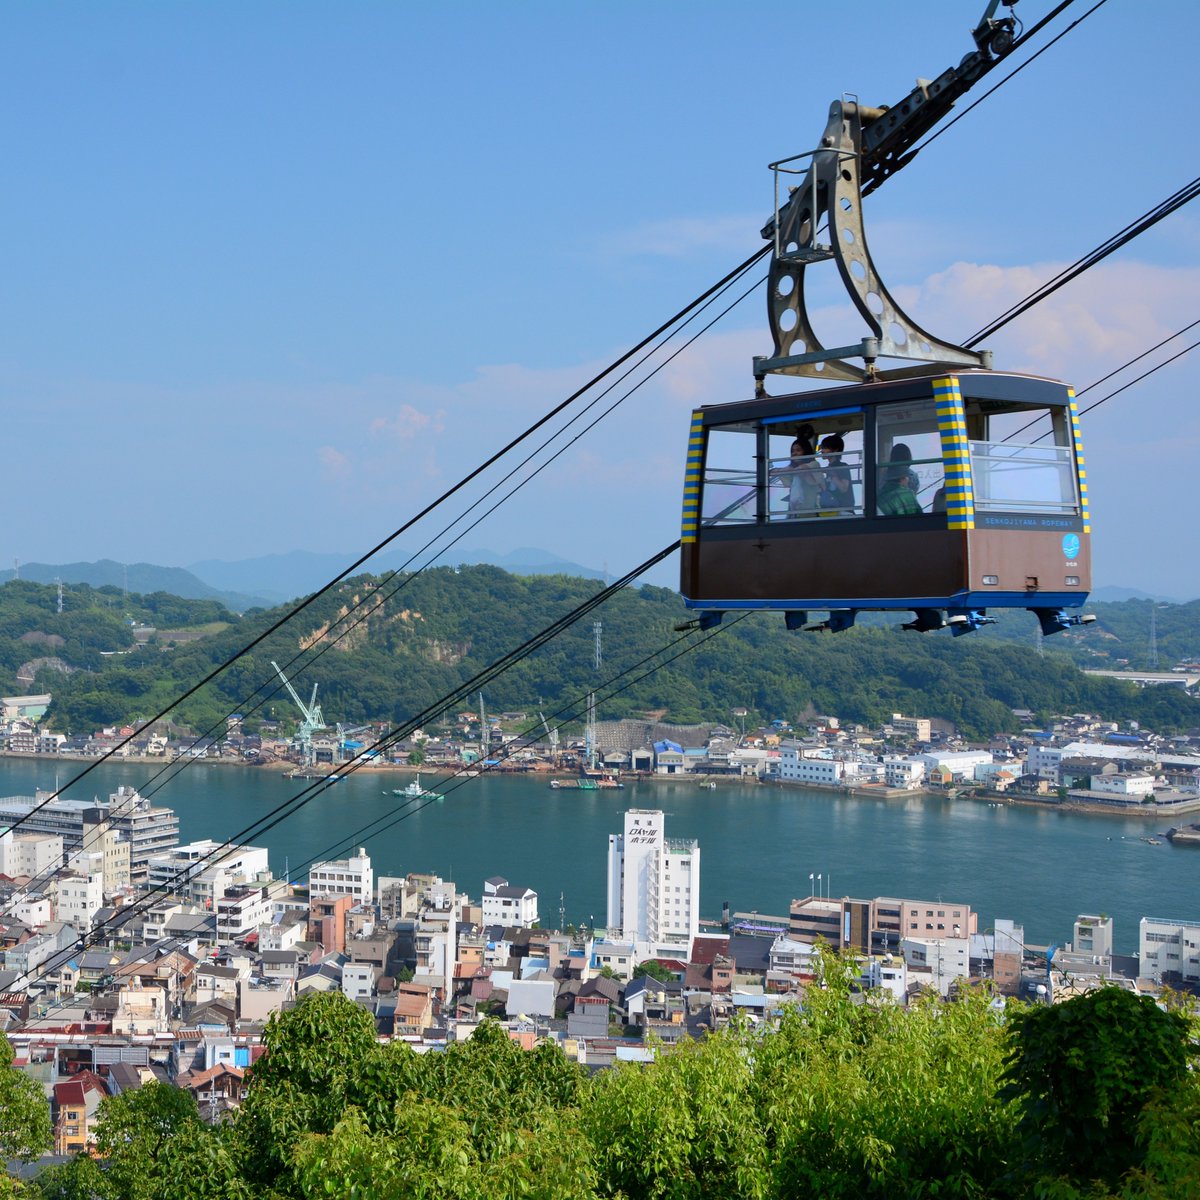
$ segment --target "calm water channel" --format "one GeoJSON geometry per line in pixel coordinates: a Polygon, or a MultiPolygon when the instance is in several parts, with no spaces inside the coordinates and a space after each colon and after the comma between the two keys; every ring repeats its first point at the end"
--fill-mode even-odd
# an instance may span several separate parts
{"type": "MultiPolygon", "coordinates": [[[[889,895],[968,902],[978,913],[981,930],[1002,916],[1023,922],[1028,942],[1042,944],[1070,939],[1072,919],[1081,911],[1112,914],[1119,951],[1136,951],[1138,919],[1144,915],[1200,919],[1200,849],[1148,844],[1139,839],[1162,831],[1130,818],[1085,815],[930,798],[854,799],[840,794],[769,786],[721,785],[711,792],[686,783],[642,783],[600,793],[550,789],[544,781],[499,777],[449,781],[425,774],[423,783],[447,796],[386,830],[360,833],[369,823],[409,811],[390,789],[408,784],[412,775],[362,771],[332,786],[274,829],[249,841],[269,848],[273,871],[303,879],[309,861],[365,845],[377,874],[435,871],[477,897],[486,878],[497,874],[538,891],[543,923],[556,926],[561,892],[568,922],[604,921],[607,838],[622,828],[622,812],[629,807],[663,808],[669,836],[700,841],[702,914],[717,920],[724,900],[735,910],[785,914],[791,897],[809,894],[809,874],[822,873],[836,895],[889,895]]],[[[182,840],[230,838],[305,787],[267,769],[193,765],[169,782],[150,783],[153,767],[105,764],[65,792],[71,798],[90,799],[129,784],[179,812],[182,840]]],[[[65,762],[0,759],[0,796],[24,795],[68,781],[81,767],[65,762]]]]}

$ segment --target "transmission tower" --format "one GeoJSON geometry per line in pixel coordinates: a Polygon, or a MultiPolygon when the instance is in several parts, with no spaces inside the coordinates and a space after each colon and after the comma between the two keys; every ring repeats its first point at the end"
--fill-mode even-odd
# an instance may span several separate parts
{"type": "Polygon", "coordinates": [[[1159,662],[1157,644],[1157,613],[1158,605],[1156,601],[1152,601],[1150,615],[1149,650],[1150,670],[1158,670],[1159,662]]]}
{"type": "Polygon", "coordinates": [[[602,642],[602,621],[598,620],[593,623],[594,643],[594,670],[598,676],[600,672],[603,664],[602,642]]]}

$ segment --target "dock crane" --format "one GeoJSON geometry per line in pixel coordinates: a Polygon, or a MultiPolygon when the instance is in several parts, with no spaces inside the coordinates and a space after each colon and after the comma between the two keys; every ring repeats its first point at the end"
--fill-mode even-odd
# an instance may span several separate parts
{"type": "Polygon", "coordinates": [[[559,758],[559,732],[558,727],[550,727],[543,713],[539,710],[539,715],[548,738],[551,750],[551,758],[553,763],[557,765],[559,758]]]}
{"type": "Polygon", "coordinates": [[[271,664],[301,713],[303,718],[293,741],[294,748],[298,745],[305,766],[311,766],[314,760],[313,747],[313,733],[326,727],[320,704],[317,701],[318,684],[314,682],[311,697],[306,706],[293,686],[277,663],[272,660],[271,664]]]}

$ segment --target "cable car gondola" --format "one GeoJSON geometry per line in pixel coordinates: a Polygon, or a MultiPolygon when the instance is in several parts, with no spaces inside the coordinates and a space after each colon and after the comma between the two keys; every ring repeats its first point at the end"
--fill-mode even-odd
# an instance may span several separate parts
{"type": "Polygon", "coordinates": [[[993,0],[974,33],[977,48],[959,64],[889,108],[868,108],[849,98],[833,103],[819,148],[775,164],[775,212],[762,234],[773,241],[767,300],[775,354],[755,359],[755,398],[696,409],[689,432],[682,522],[680,591],[702,626],[715,624],[726,610],[783,610],[789,628],[845,629],[862,610],[912,610],[910,629],[968,632],[990,622],[989,609],[1018,607],[1033,611],[1047,635],[1091,619],[1078,614],[1090,588],[1090,516],[1076,405],[1070,387],[1051,379],[994,372],[990,354],[939,340],[911,320],[888,291],[871,260],[862,218],[862,195],[913,158],[909,148],[1012,46],[1010,17],[997,24],[993,0]],[[812,327],[803,290],[808,267],[831,258],[870,333],[856,345],[825,349],[812,327]],[[777,396],[767,394],[764,380],[775,373],[849,384],[777,396]],[[908,359],[908,366],[880,370],[879,359],[908,359]],[[810,609],[829,613],[826,620],[809,624],[810,609]],[[802,176],[799,186],[783,188],[786,175],[802,176]]]}
{"type": "Polygon", "coordinates": [[[912,629],[966,632],[988,622],[988,608],[1029,608],[1049,634],[1081,620],[1066,611],[1083,606],[1090,586],[1089,513],[1076,407],[1071,388],[1050,379],[980,370],[963,371],[700,407],[692,417],[683,515],[681,591],[689,608],[707,612],[769,608],[787,613],[789,628],[806,627],[809,609],[830,612],[819,628],[845,629],[860,610],[913,610],[912,629]],[[825,449],[795,455],[819,442],[825,449]]]}

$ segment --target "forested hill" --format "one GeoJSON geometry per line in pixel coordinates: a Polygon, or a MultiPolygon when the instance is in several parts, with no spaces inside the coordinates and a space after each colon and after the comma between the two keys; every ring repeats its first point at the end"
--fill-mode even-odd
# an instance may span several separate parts
{"type": "MultiPolygon", "coordinates": [[[[900,711],[950,719],[969,737],[1015,728],[1014,707],[1041,714],[1087,711],[1173,733],[1200,727],[1200,703],[1174,688],[1139,691],[1127,684],[1086,676],[1050,640],[1039,655],[1029,616],[1020,643],[980,636],[916,635],[893,626],[856,629],[840,635],[787,633],[779,616],[757,615],[734,621],[702,647],[652,672],[634,666],[678,637],[673,627],[687,616],[678,595],[666,588],[629,589],[488,686],[485,695],[489,711],[581,709],[584,694],[596,690],[603,719],[657,710],[673,721],[731,720],[731,709],[744,707],[763,720],[826,713],[873,725],[900,711]],[[603,668],[594,671],[593,619],[603,620],[603,668]],[[603,681],[627,671],[623,692],[608,699],[603,681]]],[[[302,660],[289,670],[302,694],[318,681],[325,718],[331,722],[401,721],[429,706],[599,590],[597,581],[560,576],[517,577],[492,566],[433,569],[399,583],[361,575],[320,598],[183,706],[176,719],[197,731],[216,725],[227,712],[291,717],[291,701],[277,696],[256,713],[251,695],[274,678],[269,662],[289,663],[303,650],[302,660]]],[[[163,594],[125,596],[118,588],[71,588],[59,614],[56,588],[12,580],[0,588],[0,688],[6,695],[48,690],[55,698],[48,718],[56,728],[76,732],[147,718],[284,615],[284,608],[231,615],[214,602],[183,600],[163,594]]],[[[1186,605],[1171,617],[1200,628],[1199,606],[1186,605]]],[[[1077,637],[1112,641],[1102,624],[1077,637]]]]}

